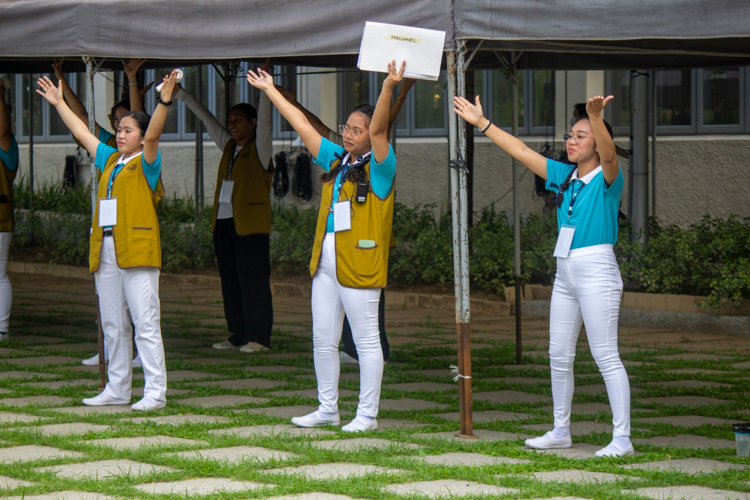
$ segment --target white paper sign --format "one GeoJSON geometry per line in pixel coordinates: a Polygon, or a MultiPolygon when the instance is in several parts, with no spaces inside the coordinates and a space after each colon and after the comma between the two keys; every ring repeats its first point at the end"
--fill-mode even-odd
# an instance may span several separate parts
{"type": "Polygon", "coordinates": [[[351,202],[350,200],[339,202],[334,204],[334,232],[337,232],[351,229],[351,202]]]}
{"type": "Polygon", "coordinates": [[[99,227],[109,227],[117,225],[117,198],[113,198],[111,199],[100,199],[99,210],[99,227]]]}
{"type": "Polygon", "coordinates": [[[575,226],[563,225],[560,230],[558,239],[553,255],[554,257],[558,257],[567,258],[571,247],[575,231],[575,226]]]}
{"type": "Polygon", "coordinates": [[[357,67],[363,71],[388,72],[388,64],[395,59],[399,70],[402,62],[406,61],[404,76],[412,78],[436,81],[439,76],[446,32],[413,27],[372,22],[367,21],[365,26],[363,34],[357,67]]]}
{"type": "Polygon", "coordinates": [[[219,199],[219,203],[225,203],[232,204],[232,195],[234,183],[236,181],[224,179],[221,187],[219,199]]]}

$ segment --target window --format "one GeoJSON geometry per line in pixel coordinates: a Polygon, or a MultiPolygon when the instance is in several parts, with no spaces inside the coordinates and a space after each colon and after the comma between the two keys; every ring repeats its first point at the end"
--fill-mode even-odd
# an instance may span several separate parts
{"type": "MultiPolygon", "coordinates": [[[[34,140],[40,142],[64,142],[70,140],[70,133],[54,107],[36,93],[37,81],[42,75],[37,73],[32,75],[16,75],[11,99],[11,103],[13,107],[11,119],[17,139],[21,142],[27,142],[29,137],[29,108],[33,109],[33,130],[34,140]],[[21,103],[20,107],[15,105],[21,103]]],[[[80,82],[85,82],[85,76],[67,72],[65,76],[70,86],[75,90],[80,82]]],[[[53,80],[55,75],[51,75],[53,80]]]]}
{"type": "Polygon", "coordinates": [[[698,124],[698,132],[739,132],[743,130],[744,120],[743,106],[744,97],[741,90],[744,78],[744,68],[728,68],[704,69],[699,70],[698,80],[699,84],[698,92],[701,102],[700,111],[702,116],[698,124]]]}

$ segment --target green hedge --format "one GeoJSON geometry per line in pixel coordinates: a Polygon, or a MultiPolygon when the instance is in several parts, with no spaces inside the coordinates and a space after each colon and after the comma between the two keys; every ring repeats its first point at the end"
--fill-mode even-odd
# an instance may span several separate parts
{"type": "MultiPolygon", "coordinates": [[[[650,221],[648,244],[641,246],[633,242],[631,225],[626,222],[620,222],[620,236],[615,249],[627,290],[708,296],[706,307],[716,306],[725,298],[738,304],[742,299],[750,299],[750,219],[705,217],[701,222],[684,229],[673,226],[661,226],[655,218],[650,221]]],[[[34,210],[21,214],[12,242],[12,253],[29,255],[31,259],[69,265],[86,265],[88,257],[89,203],[88,191],[80,188],[69,190],[47,186],[35,192],[34,210]]],[[[396,203],[393,229],[398,244],[390,253],[389,280],[407,285],[451,285],[453,281],[452,228],[449,214],[437,215],[434,205],[410,207],[396,203]]],[[[163,267],[166,272],[182,272],[217,268],[210,231],[210,209],[206,208],[195,222],[192,199],[166,198],[158,208],[162,241],[163,267]]],[[[472,288],[503,295],[505,287],[513,282],[513,232],[505,212],[497,213],[490,207],[477,216],[469,234],[472,288]]],[[[307,274],[317,218],[317,208],[276,207],[273,211],[273,227],[271,235],[271,261],[278,273],[293,275],[307,274]]],[[[556,263],[552,255],[557,233],[556,217],[529,216],[523,219],[521,228],[522,278],[524,283],[552,284],[556,263]]],[[[16,191],[16,208],[28,208],[28,192],[21,188],[16,191]]]]}

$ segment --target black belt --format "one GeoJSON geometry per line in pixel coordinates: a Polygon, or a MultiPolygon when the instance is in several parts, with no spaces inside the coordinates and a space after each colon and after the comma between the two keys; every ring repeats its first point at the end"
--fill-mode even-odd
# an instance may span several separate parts
{"type": "Polygon", "coordinates": [[[107,228],[103,229],[103,236],[105,237],[109,237],[113,236],[113,232],[111,228],[107,228]]]}

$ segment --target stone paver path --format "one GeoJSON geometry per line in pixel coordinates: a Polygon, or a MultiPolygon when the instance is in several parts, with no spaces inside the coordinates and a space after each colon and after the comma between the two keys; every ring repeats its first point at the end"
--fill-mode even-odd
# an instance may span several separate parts
{"type": "Polygon", "coordinates": [[[249,482],[245,482],[237,481],[226,478],[202,478],[182,481],[150,483],[134,486],[140,490],[152,494],[173,494],[196,495],[207,495],[228,492],[237,492],[266,487],[271,488],[274,486],[249,482]]]}
{"type": "Polygon", "coordinates": [[[102,479],[115,476],[131,476],[149,474],[156,472],[169,472],[171,468],[156,465],[125,460],[120,459],[78,463],[48,467],[43,467],[36,469],[41,472],[54,472],[58,477],[73,478],[83,478],[102,479]]]}
{"type": "Polygon", "coordinates": [[[329,464],[323,464],[272,469],[267,470],[263,473],[270,474],[297,475],[301,475],[314,480],[326,480],[335,478],[358,477],[364,476],[368,474],[397,474],[402,471],[369,465],[345,463],[331,463],[329,464]]]}
{"type": "Polygon", "coordinates": [[[432,498],[449,497],[460,497],[472,495],[489,495],[494,496],[508,494],[513,494],[516,490],[478,483],[470,481],[461,481],[449,479],[444,480],[426,481],[392,485],[385,488],[386,491],[400,495],[409,495],[424,496],[432,498]]]}

